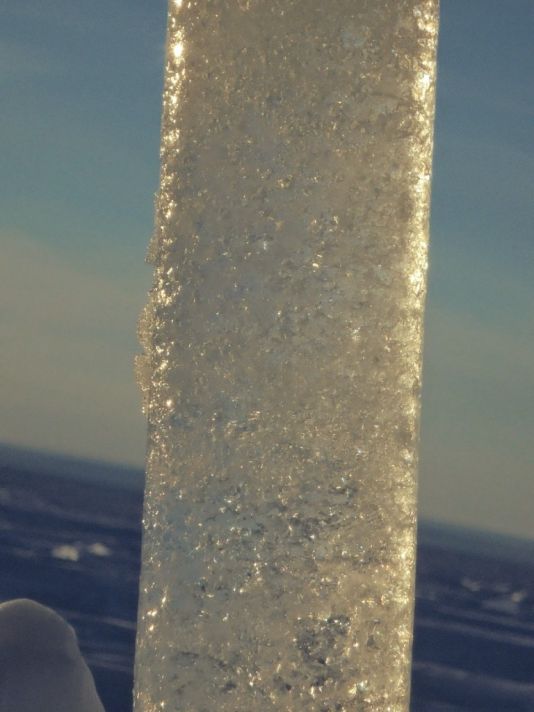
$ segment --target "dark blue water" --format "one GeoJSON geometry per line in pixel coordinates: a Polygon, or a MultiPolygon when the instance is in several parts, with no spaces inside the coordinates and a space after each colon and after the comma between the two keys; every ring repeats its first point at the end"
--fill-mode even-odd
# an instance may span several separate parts
{"type": "MultiPolygon", "coordinates": [[[[84,655],[92,669],[107,712],[130,712],[140,550],[140,529],[142,498],[142,473],[121,468],[0,448],[0,601],[16,597],[30,597],[52,607],[66,617],[77,630],[84,655]]],[[[421,525],[419,534],[412,712],[515,712],[534,711],[534,543],[425,523],[421,525]]]]}

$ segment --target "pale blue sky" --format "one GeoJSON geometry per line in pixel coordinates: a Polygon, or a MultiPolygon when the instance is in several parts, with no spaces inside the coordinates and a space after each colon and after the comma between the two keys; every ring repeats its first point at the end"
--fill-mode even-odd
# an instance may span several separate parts
{"type": "MultiPolygon", "coordinates": [[[[0,269],[2,390],[0,440],[19,445],[140,465],[144,458],[145,428],[131,366],[136,347],[135,322],[150,282],[150,269],[142,262],[152,226],[153,194],[157,187],[160,106],[166,6],[164,0],[94,0],[89,4],[70,0],[25,0],[0,9],[0,69],[2,158],[0,162],[0,235],[3,257],[0,269]]],[[[534,537],[534,306],[534,129],[534,6],[530,0],[442,0],[431,251],[422,429],[421,514],[462,524],[534,537]]]]}

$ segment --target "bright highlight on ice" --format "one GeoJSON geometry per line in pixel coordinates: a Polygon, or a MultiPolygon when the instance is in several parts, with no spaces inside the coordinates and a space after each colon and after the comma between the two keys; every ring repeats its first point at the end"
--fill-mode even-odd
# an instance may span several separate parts
{"type": "Polygon", "coordinates": [[[183,42],[178,42],[173,46],[172,51],[173,55],[175,59],[180,59],[183,53],[184,45],[183,47],[183,42]]]}

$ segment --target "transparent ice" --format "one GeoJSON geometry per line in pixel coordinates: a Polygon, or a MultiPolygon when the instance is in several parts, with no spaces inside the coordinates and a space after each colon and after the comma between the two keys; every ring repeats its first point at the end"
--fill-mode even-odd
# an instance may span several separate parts
{"type": "Polygon", "coordinates": [[[144,353],[137,362],[149,420],[148,462],[135,699],[135,712],[399,711],[408,709],[413,600],[417,448],[423,311],[425,292],[438,1],[432,0],[170,0],[161,151],[161,178],[150,257],[155,269],[154,286],[140,326],[144,353]]]}

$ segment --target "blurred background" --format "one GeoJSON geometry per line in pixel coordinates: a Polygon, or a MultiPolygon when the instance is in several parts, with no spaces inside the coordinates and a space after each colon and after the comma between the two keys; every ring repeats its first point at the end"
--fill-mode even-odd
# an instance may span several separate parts
{"type": "MultiPolygon", "coordinates": [[[[1,315],[0,509],[3,538],[1,598],[30,594],[77,618],[86,652],[100,672],[100,686],[116,687],[122,674],[123,699],[109,697],[108,711],[126,709],[134,634],[145,423],[133,374],[137,319],[151,281],[151,270],[143,261],[153,222],[153,198],[159,174],[159,130],[166,16],[166,0],[94,0],[90,3],[25,0],[0,9],[0,59],[2,159],[0,163],[1,315]],[[44,592],[36,589],[37,569],[45,575],[52,567],[58,576],[44,592]],[[114,663],[109,652],[121,640],[114,663]]],[[[421,549],[419,568],[414,705],[427,694],[423,709],[495,709],[474,696],[467,707],[432,690],[444,689],[443,667],[466,700],[466,669],[472,687],[481,676],[500,710],[534,709],[531,681],[534,662],[533,570],[534,432],[534,129],[534,6],[530,0],[441,0],[441,15],[428,303],[426,322],[420,483],[421,549]],[[438,636],[466,623],[452,618],[466,607],[480,617],[471,643],[438,636]],[[488,688],[488,679],[513,679],[506,665],[516,670],[513,694],[488,688]],[[432,660],[440,646],[463,649],[462,660],[432,660]],[[520,662],[513,644],[500,640],[514,623],[513,636],[526,636],[520,662]],[[451,593],[454,578],[456,614],[446,613],[445,588],[451,593]],[[496,634],[501,646],[482,654],[496,634]],[[437,571],[434,554],[439,550],[443,567],[437,571]]]]}

